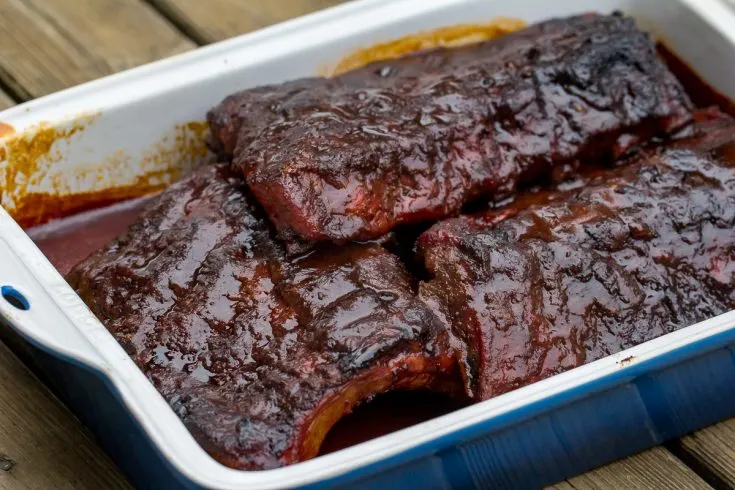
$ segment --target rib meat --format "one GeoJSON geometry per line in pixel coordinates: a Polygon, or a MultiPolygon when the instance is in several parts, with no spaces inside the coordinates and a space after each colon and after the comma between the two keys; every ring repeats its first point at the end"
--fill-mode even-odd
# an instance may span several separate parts
{"type": "Polygon", "coordinates": [[[451,327],[453,334],[462,341],[464,352],[459,356],[469,391],[476,400],[489,398],[635,345],[735,308],[735,123],[714,121],[705,123],[704,134],[643,155],[628,165],[588,176],[586,186],[580,189],[537,193],[506,209],[440,222],[420,237],[419,246],[433,279],[421,285],[420,295],[451,327]]]}
{"type": "Polygon", "coordinates": [[[482,44],[454,49],[441,49],[396,60],[377,63],[332,79],[309,79],[249,90],[230,97],[208,114],[216,147],[226,154],[232,153],[234,166],[243,173],[250,188],[284,238],[298,237],[306,241],[364,239],[376,238],[400,224],[438,219],[458,212],[464,203],[485,195],[501,199],[513,192],[519,183],[554,173],[563,174],[581,162],[619,155],[636,142],[683,127],[690,119],[690,102],[678,82],[658,58],[653,43],[627,17],[588,15],[544,22],[482,44]]]}
{"type": "Polygon", "coordinates": [[[216,165],[205,168],[165,191],[124,235],[74,268],[67,279],[160,391],[203,447],[224,464],[243,469],[267,469],[314,457],[327,430],[353,406],[379,393],[395,389],[427,388],[449,392],[462,389],[454,356],[448,345],[448,334],[436,317],[415,298],[410,280],[399,261],[379,246],[354,244],[287,261],[280,246],[271,239],[267,224],[250,205],[240,176],[233,176],[226,166],[216,165]]]}

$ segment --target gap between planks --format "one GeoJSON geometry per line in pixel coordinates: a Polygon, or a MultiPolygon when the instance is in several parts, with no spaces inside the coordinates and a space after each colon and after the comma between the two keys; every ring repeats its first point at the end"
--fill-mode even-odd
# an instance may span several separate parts
{"type": "Polygon", "coordinates": [[[28,100],[97,78],[194,48],[198,44],[207,44],[343,2],[339,0],[149,0],[149,4],[141,0],[0,0],[0,84],[17,100],[28,100]]]}
{"type": "Polygon", "coordinates": [[[147,0],[184,33],[201,45],[223,40],[283,21],[342,3],[344,0],[210,0],[147,0]]]}
{"type": "Polygon", "coordinates": [[[683,490],[711,489],[710,485],[669,451],[660,446],[569,479],[547,488],[555,490],[563,490],[624,489],[628,490],[660,488],[683,490]]]}
{"type": "Polygon", "coordinates": [[[0,111],[4,110],[14,105],[15,105],[15,101],[8,95],[2,91],[0,91],[0,111]]]}
{"type": "Polygon", "coordinates": [[[27,100],[54,92],[102,76],[191,49],[196,46],[147,3],[137,0],[0,0],[0,84],[19,100],[27,100]]]}
{"type": "Polygon", "coordinates": [[[699,431],[672,442],[668,446],[675,454],[696,471],[716,489],[735,489],[735,419],[730,419],[699,431]]]}
{"type": "Polygon", "coordinates": [[[29,372],[1,341],[0,344],[0,489],[7,490],[54,488],[64,488],[84,490],[109,489],[130,489],[129,485],[119,471],[65,407],[29,372]]]}

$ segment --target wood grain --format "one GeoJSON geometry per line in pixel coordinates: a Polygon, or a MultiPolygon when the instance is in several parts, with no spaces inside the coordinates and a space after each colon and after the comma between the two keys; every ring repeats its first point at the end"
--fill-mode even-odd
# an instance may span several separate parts
{"type": "Polygon", "coordinates": [[[699,431],[683,438],[677,442],[677,451],[685,461],[696,469],[717,488],[735,488],[735,419],[731,419],[699,431]]]}
{"type": "Polygon", "coordinates": [[[560,490],[624,489],[628,490],[660,488],[686,490],[709,489],[709,485],[692,470],[667,450],[661,447],[657,447],[650,450],[602,467],[560,483],[548,488],[560,490]]]}
{"type": "Polygon", "coordinates": [[[4,344],[0,343],[0,489],[6,490],[67,488],[84,490],[111,489],[126,489],[131,488],[119,471],[90,437],[80,424],[68,411],[14,356],[4,344]]]}
{"type": "Polygon", "coordinates": [[[334,5],[341,3],[341,0],[212,0],[205,1],[196,0],[148,0],[155,6],[184,32],[201,45],[222,40],[334,5]]]}
{"type": "Polygon", "coordinates": [[[124,69],[135,66],[192,48],[196,46],[149,5],[138,0],[0,0],[0,80],[23,100],[43,95],[124,69]]]}
{"type": "Polygon", "coordinates": [[[0,110],[3,110],[8,108],[14,105],[14,101],[10,96],[5,93],[1,91],[0,92],[0,110]]]}

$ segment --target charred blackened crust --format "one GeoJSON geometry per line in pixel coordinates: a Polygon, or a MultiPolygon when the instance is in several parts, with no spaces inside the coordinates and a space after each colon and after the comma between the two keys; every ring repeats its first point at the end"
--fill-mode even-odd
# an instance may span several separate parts
{"type": "Polygon", "coordinates": [[[148,376],[201,444],[220,462],[238,468],[263,470],[314,457],[327,430],[354,406],[382,392],[397,389],[433,389],[448,392],[462,392],[447,334],[432,312],[415,298],[409,276],[398,259],[376,244],[355,244],[330,250],[315,251],[296,259],[289,259],[249,199],[241,180],[225,165],[207,166],[165,191],[126,234],[73,269],[67,279],[148,376]]]}
{"type": "Polygon", "coordinates": [[[245,91],[228,98],[209,114],[212,131],[272,220],[284,239],[339,242],[373,239],[402,224],[440,219],[458,212],[464,203],[482,196],[504,197],[513,193],[519,184],[590,161],[610,159],[656,135],[672,133],[690,122],[691,101],[660,59],[651,40],[628,17],[588,15],[540,23],[482,44],[456,49],[442,49],[372,65],[332,79],[308,79],[245,91]]]}
{"type": "Polygon", "coordinates": [[[585,186],[571,191],[540,193],[506,209],[446,221],[436,225],[419,238],[419,246],[433,279],[421,285],[420,297],[432,307],[462,341],[463,370],[474,399],[486,399],[722,313],[735,307],[735,126],[731,120],[718,119],[698,128],[698,136],[645,152],[633,163],[589,176],[585,186]]]}

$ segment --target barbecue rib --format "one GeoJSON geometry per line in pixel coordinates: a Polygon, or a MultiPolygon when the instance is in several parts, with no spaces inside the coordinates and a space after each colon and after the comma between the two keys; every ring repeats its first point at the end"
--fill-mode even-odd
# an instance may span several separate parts
{"type": "Polygon", "coordinates": [[[267,223],[249,206],[240,175],[233,176],[227,166],[208,166],[164,192],[127,233],[74,268],[67,279],[157,387],[202,446],[223,464],[242,469],[269,469],[315,456],[328,429],[356,404],[382,392],[397,389],[426,388],[448,392],[463,391],[453,352],[448,347],[448,334],[433,314],[414,298],[409,277],[398,260],[377,245],[348,245],[335,250],[322,250],[288,263],[280,246],[271,240],[267,223]]]}
{"type": "Polygon", "coordinates": [[[459,356],[469,391],[475,400],[486,399],[722,313],[735,307],[735,123],[707,122],[707,133],[646,154],[631,164],[591,176],[584,189],[540,193],[506,209],[441,222],[420,237],[419,246],[433,279],[421,285],[420,295],[448,324],[467,350],[459,356]]]}
{"type": "Polygon", "coordinates": [[[284,239],[339,241],[373,239],[401,224],[441,218],[458,212],[464,203],[485,195],[501,199],[514,191],[518,183],[553,174],[562,174],[582,162],[617,155],[639,141],[680,128],[690,120],[690,101],[677,81],[657,57],[655,47],[628,17],[587,15],[541,23],[481,44],[457,49],[441,49],[396,60],[377,63],[332,79],[309,79],[244,91],[227,99],[208,114],[215,148],[233,156],[233,161],[284,239]]]}

